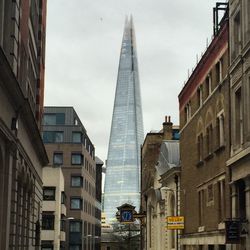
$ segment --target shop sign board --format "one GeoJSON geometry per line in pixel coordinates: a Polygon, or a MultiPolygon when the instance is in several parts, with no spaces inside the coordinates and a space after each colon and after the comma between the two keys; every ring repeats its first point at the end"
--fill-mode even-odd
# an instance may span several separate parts
{"type": "Polygon", "coordinates": [[[184,229],[184,216],[169,216],[166,218],[167,224],[167,229],[170,230],[180,230],[184,229]]]}

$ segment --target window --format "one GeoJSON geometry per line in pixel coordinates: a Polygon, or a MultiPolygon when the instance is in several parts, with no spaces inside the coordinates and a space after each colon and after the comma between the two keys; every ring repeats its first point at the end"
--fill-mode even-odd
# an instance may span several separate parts
{"type": "Polygon", "coordinates": [[[191,102],[190,101],[186,104],[185,111],[185,122],[188,122],[190,120],[191,116],[191,102]]]}
{"type": "Polygon", "coordinates": [[[65,192],[61,192],[61,204],[66,204],[66,197],[65,192]]]}
{"type": "Polygon", "coordinates": [[[42,229],[45,230],[54,230],[54,214],[49,214],[43,213],[42,216],[42,229]]]}
{"type": "Polygon", "coordinates": [[[46,201],[51,200],[55,200],[55,187],[44,187],[43,190],[43,200],[48,200],[46,201]]]}
{"type": "Polygon", "coordinates": [[[226,203],[225,196],[226,198],[225,193],[225,180],[222,180],[217,183],[218,197],[218,206],[219,218],[219,222],[223,222],[225,219],[225,213],[226,203]]]}
{"type": "Polygon", "coordinates": [[[65,219],[61,219],[60,222],[60,231],[65,232],[65,228],[66,222],[65,224],[65,219]]]}
{"type": "Polygon", "coordinates": [[[217,146],[220,147],[221,147],[225,145],[224,128],[224,116],[225,115],[221,114],[217,116],[216,122],[217,138],[217,146]]]}
{"type": "Polygon", "coordinates": [[[64,125],[65,123],[65,114],[63,113],[50,113],[52,114],[45,113],[43,119],[43,125],[64,125]]]}
{"type": "Polygon", "coordinates": [[[232,50],[233,48],[232,59],[233,59],[239,54],[241,47],[241,24],[240,11],[238,11],[238,12],[235,16],[233,20],[233,37],[232,50]]]}
{"type": "Polygon", "coordinates": [[[82,229],[82,223],[79,221],[70,221],[70,232],[74,232],[81,233],[82,229]]]}
{"type": "Polygon", "coordinates": [[[59,143],[63,142],[63,132],[59,131],[44,131],[43,134],[43,139],[44,143],[59,143]]]}
{"type": "Polygon", "coordinates": [[[80,132],[72,132],[72,142],[75,143],[81,143],[82,141],[82,133],[80,132]]]}
{"type": "Polygon", "coordinates": [[[242,116],[243,118],[242,102],[241,87],[237,89],[235,93],[235,111],[234,109],[235,115],[235,145],[239,147],[243,142],[243,123],[242,116]]]}
{"type": "Polygon", "coordinates": [[[63,163],[63,153],[54,153],[53,158],[53,164],[56,165],[62,165],[63,163]]]}
{"type": "Polygon", "coordinates": [[[212,124],[211,124],[207,127],[206,131],[207,133],[206,137],[207,143],[207,155],[210,155],[212,153],[213,143],[213,137],[212,139],[213,131],[212,124]]]}
{"type": "Polygon", "coordinates": [[[202,98],[203,98],[202,95],[202,86],[200,86],[197,90],[197,95],[198,103],[198,107],[201,107],[203,101],[202,98]]]}
{"type": "Polygon", "coordinates": [[[41,244],[41,249],[44,250],[53,250],[53,241],[42,241],[41,244]]]}
{"type": "Polygon", "coordinates": [[[71,158],[71,164],[74,165],[81,165],[83,161],[83,155],[79,153],[72,153],[71,158]]]}
{"type": "Polygon", "coordinates": [[[202,132],[199,136],[198,134],[197,143],[198,156],[198,160],[201,161],[203,160],[203,135],[202,132]]]}
{"type": "Polygon", "coordinates": [[[71,186],[74,187],[82,187],[83,183],[83,179],[82,176],[71,176],[71,186]]]}
{"type": "Polygon", "coordinates": [[[216,83],[219,84],[222,80],[222,58],[216,65],[216,83]]]}
{"type": "Polygon", "coordinates": [[[73,209],[81,209],[82,207],[82,199],[80,198],[71,198],[70,204],[70,208],[73,209]]]}
{"type": "Polygon", "coordinates": [[[213,184],[209,184],[211,185],[208,185],[207,190],[207,202],[209,202],[213,201],[214,197],[213,184]]]}
{"type": "Polygon", "coordinates": [[[199,207],[199,224],[201,227],[204,223],[204,213],[205,197],[204,190],[200,190],[198,193],[199,207]]]}
{"type": "Polygon", "coordinates": [[[206,82],[206,89],[207,97],[211,94],[212,90],[211,81],[211,77],[212,76],[208,75],[205,82],[206,82]]]}

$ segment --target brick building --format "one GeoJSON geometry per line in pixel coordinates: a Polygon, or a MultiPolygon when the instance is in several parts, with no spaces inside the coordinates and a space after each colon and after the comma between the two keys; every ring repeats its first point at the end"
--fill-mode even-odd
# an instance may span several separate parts
{"type": "MultiPolygon", "coordinates": [[[[85,129],[74,109],[71,107],[45,107],[43,119],[43,138],[49,159],[49,166],[61,167],[63,172],[65,182],[64,189],[65,187],[67,216],[75,218],[66,223],[66,237],[65,248],[70,250],[93,249],[99,234],[100,216],[100,205],[96,206],[96,173],[95,150],[94,146],[89,138],[85,129]],[[99,220],[99,224],[97,229],[97,220],[99,220]]],[[[99,196],[98,201],[101,200],[99,196]]]]}
{"type": "Polygon", "coordinates": [[[44,54],[45,38],[46,0],[22,1],[16,1],[0,0],[0,184],[1,188],[0,193],[0,250],[23,248],[21,249],[38,249],[40,244],[40,220],[42,197],[42,166],[46,165],[48,161],[39,131],[40,119],[43,102],[44,54]]]}
{"type": "Polygon", "coordinates": [[[227,165],[230,172],[230,182],[232,191],[231,196],[231,203],[232,211],[230,217],[234,220],[238,221],[240,225],[240,236],[238,244],[234,245],[232,249],[237,249],[241,250],[250,249],[250,238],[249,234],[250,230],[250,149],[250,4],[249,0],[229,0],[229,17],[230,31],[229,35],[230,39],[230,66],[229,70],[230,78],[230,90],[231,112],[231,143],[230,158],[227,162],[227,165]]]}
{"type": "Polygon", "coordinates": [[[185,250],[196,249],[202,249],[206,250],[219,249],[226,249],[225,242],[225,219],[230,217],[230,209],[229,178],[226,163],[229,156],[230,149],[229,120],[229,91],[228,68],[228,31],[227,10],[220,23],[215,24],[215,33],[213,39],[185,85],[179,95],[180,123],[180,131],[181,137],[180,142],[181,170],[181,213],[185,218],[185,227],[181,239],[181,244],[185,250]]]}

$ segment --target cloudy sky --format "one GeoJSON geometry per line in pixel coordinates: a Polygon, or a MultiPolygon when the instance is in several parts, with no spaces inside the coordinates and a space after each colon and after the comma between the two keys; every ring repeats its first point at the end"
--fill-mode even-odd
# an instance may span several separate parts
{"type": "Polygon", "coordinates": [[[215,5],[216,0],[69,0],[48,0],[46,60],[46,72],[45,105],[66,106],[73,106],[78,114],[96,148],[96,153],[103,161],[107,158],[108,143],[110,130],[116,82],[120,49],[125,19],[126,15],[133,14],[136,35],[144,122],[144,133],[161,128],[165,115],[171,115],[173,123],[178,124],[178,94],[192,69],[196,64],[196,59],[206,49],[207,39],[210,43],[213,30],[212,9],[215,5]]]}

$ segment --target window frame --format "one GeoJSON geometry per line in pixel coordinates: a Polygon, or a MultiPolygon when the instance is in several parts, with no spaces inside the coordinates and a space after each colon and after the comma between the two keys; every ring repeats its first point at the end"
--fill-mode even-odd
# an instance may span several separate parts
{"type": "Polygon", "coordinates": [[[71,175],[71,186],[72,188],[76,188],[83,187],[83,176],[79,175],[71,175]],[[74,178],[80,178],[80,185],[73,185],[72,179],[74,178]]]}
{"type": "Polygon", "coordinates": [[[44,186],[43,189],[43,201],[55,201],[56,199],[56,187],[52,187],[44,186]],[[45,191],[48,190],[53,191],[53,196],[52,194],[51,198],[46,198],[45,191]]]}
{"type": "Polygon", "coordinates": [[[84,158],[82,153],[78,152],[72,152],[71,155],[71,165],[83,165],[83,160],[84,158]],[[80,163],[74,163],[73,161],[73,157],[76,156],[80,156],[80,160],[81,158],[80,163]]]}
{"type": "Polygon", "coordinates": [[[53,231],[55,227],[55,217],[54,213],[43,212],[42,215],[42,230],[49,230],[53,231]],[[52,219],[50,227],[46,225],[45,227],[45,218],[50,219],[52,219]]]}
{"type": "Polygon", "coordinates": [[[80,197],[76,197],[72,196],[74,197],[70,197],[70,210],[81,210],[82,208],[83,199],[80,197]],[[77,207],[78,208],[73,208],[72,205],[72,201],[74,200],[79,200],[80,204],[79,202],[79,208],[77,207]]]}
{"type": "Polygon", "coordinates": [[[54,152],[53,155],[53,165],[57,165],[58,166],[63,165],[63,152],[54,152]],[[59,154],[62,158],[61,157],[61,162],[55,162],[55,156],[59,156],[59,154]]]}
{"type": "Polygon", "coordinates": [[[82,136],[83,138],[82,132],[78,131],[72,131],[72,143],[76,143],[81,144],[82,142],[82,136]],[[74,135],[77,135],[75,134],[80,135],[80,140],[79,141],[75,141],[74,139],[74,135]]]}

